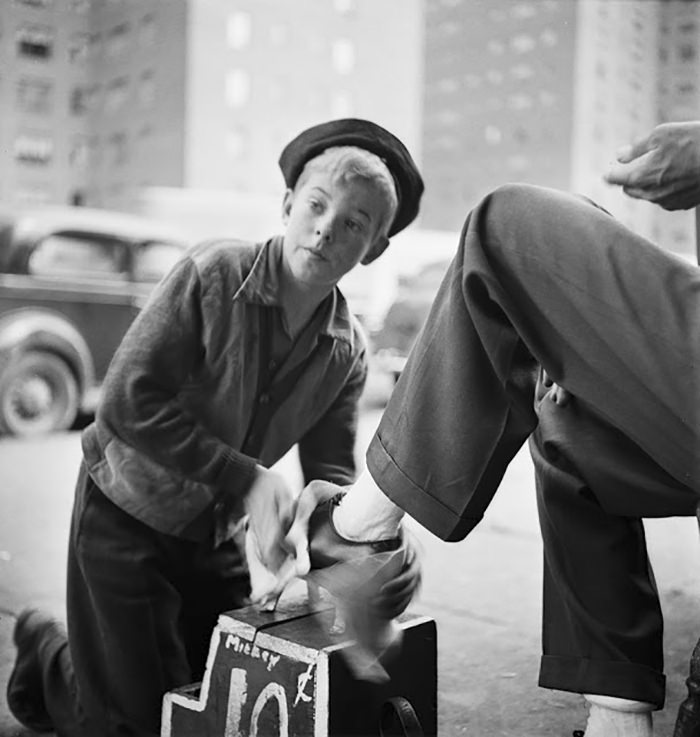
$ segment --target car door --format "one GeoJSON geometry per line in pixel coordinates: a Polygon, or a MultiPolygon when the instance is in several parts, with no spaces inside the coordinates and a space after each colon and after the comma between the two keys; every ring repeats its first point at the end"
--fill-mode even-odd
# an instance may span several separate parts
{"type": "Polygon", "coordinates": [[[34,307],[46,309],[60,314],[70,321],[83,337],[91,353],[94,365],[94,377],[98,384],[103,378],[109,363],[121,339],[136,315],[142,302],[139,288],[131,281],[129,270],[130,256],[130,242],[113,235],[73,230],[50,233],[37,242],[28,257],[24,301],[34,307]]]}

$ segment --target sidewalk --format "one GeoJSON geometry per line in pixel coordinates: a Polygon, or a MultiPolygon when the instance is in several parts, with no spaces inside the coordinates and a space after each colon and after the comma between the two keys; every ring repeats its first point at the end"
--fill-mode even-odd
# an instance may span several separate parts
{"type": "MultiPolygon", "coordinates": [[[[580,696],[538,688],[542,552],[535,511],[533,480],[527,451],[515,458],[485,520],[462,543],[444,544],[419,528],[415,531],[424,548],[424,586],[412,610],[435,618],[438,624],[439,684],[439,737],[570,737],[574,729],[584,729],[585,713],[580,696]]],[[[647,525],[649,547],[666,617],[667,708],[655,715],[656,735],[670,737],[678,704],[685,694],[687,663],[700,632],[700,539],[694,519],[651,520],[647,525]]],[[[34,512],[53,520],[50,527],[41,520],[23,550],[15,549],[9,562],[0,561],[0,591],[10,592],[0,606],[16,608],[37,600],[57,613],[63,606],[65,543],[71,490],[63,479],[57,479],[53,489],[37,486],[34,512]],[[33,601],[21,601],[17,591],[33,601]]],[[[3,696],[15,652],[11,642],[12,618],[0,614],[0,737],[30,737],[9,715],[3,696]]],[[[11,526],[22,524],[23,506],[4,497],[0,488],[0,550],[11,526]]],[[[376,414],[363,418],[364,438],[376,423],[376,414]]],[[[28,465],[21,466],[27,484],[32,484],[31,473],[40,473],[28,465]]],[[[13,461],[21,450],[12,448],[13,461]]],[[[76,464],[65,472],[72,477],[76,464]]]]}

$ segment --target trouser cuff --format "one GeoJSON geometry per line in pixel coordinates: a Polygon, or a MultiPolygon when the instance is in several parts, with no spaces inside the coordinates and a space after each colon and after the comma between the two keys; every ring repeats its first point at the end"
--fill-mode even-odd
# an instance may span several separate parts
{"type": "Polygon", "coordinates": [[[541,687],[584,694],[598,694],[645,702],[653,705],[654,709],[662,709],[665,701],[666,679],[662,673],[642,664],[626,662],[592,660],[581,658],[554,656],[543,656],[541,660],[539,683],[541,687]]]}

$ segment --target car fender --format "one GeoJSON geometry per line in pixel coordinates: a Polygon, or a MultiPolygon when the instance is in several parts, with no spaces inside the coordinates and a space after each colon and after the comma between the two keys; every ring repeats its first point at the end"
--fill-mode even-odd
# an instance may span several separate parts
{"type": "Polygon", "coordinates": [[[74,325],[62,315],[47,310],[26,308],[13,311],[0,317],[0,368],[4,367],[17,353],[34,349],[47,350],[63,358],[74,371],[83,400],[94,383],[94,365],[91,353],[86,342],[74,325]]]}

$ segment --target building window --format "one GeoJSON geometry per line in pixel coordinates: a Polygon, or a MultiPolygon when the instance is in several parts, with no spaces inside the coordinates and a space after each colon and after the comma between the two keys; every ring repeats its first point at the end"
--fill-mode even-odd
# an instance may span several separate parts
{"type": "Polygon", "coordinates": [[[487,71],[486,76],[487,80],[494,85],[498,85],[502,83],[504,75],[500,70],[492,69],[487,71]]]}
{"type": "Polygon", "coordinates": [[[16,136],[14,143],[14,157],[16,161],[30,165],[47,166],[51,163],[53,156],[53,140],[49,135],[38,133],[26,133],[16,136]]]}
{"type": "Polygon", "coordinates": [[[552,47],[558,44],[558,34],[554,30],[547,28],[542,31],[540,35],[540,39],[543,45],[547,47],[552,47]]]}
{"type": "Polygon", "coordinates": [[[107,84],[105,96],[105,107],[107,111],[114,111],[120,108],[126,100],[128,92],[128,77],[119,77],[111,81],[107,84]]]}
{"type": "Polygon", "coordinates": [[[533,17],[536,15],[536,9],[533,4],[525,2],[518,2],[513,5],[511,12],[512,17],[518,19],[525,19],[533,17]]]}
{"type": "Polygon", "coordinates": [[[146,14],[141,20],[139,28],[139,43],[145,47],[151,46],[155,43],[156,37],[156,25],[155,16],[152,14],[146,14]]]}
{"type": "Polygon", "coordinates": [[[75,34],[70,38],[68,50],[69,63],[79,65],[85,64],[88,58],[90,37],[86,34],[75,34]]]}
{"type": "Polygon", "coordinates": [[[511,39],[511,48],[518,53],[525,53],[531,51],[535,48],[535,40],[530,36],[526,34],[519,34],[511,39]]]}
{"type": "Polygon", "coordinates": [[[528,65],[524,64],[520,64],[511,68],[510,72],[512,76],[516,79],[521,80],[525,80],[534,77],[534,72],[533,68],[528,65]]]}
{"type": "Polygon", "coordinates": [[[27,25],[19,28],[16,33],[17,51],[19,56],[40,60],[47,60],[51,58],[53,54],[53,46],[54,40],[52,30],[43,26],[27,25]]]}
{"type": "Polygon", "coordinates": [[[235,69],[227,72],[225,83],[225,98],[228,106],[235,108],[241,107],[248,103],[250,95],[250,77],[246,71],[239,69],[235,69]]]}
{"type": "Polygon", "coordinates": [[[128,23],[124,22],[113,27],[108,33],[106,39],[106,45],[107,53],[111,56],[116,56],[122,53],[126,50],[128,42],[128,38],[130,27],[128,23]]]}
{"type": "Polygon", "coordinates": [[[19,109],[25,112],[34,113],[48,113],[51,109],[52,105],[53,85],[51,80],[35,78],[21,78],[17,84],[17,104],[19,109]]]}
{"type": "Polygon", "coordinates": [[[244,48],[250,43],[252,32],[252,22],[250,14],[246,12],[239,11],[228,16],[226,29],[227,41],[229,47],[236,50],[244,48]]]}
{"type": "Polygon", "coordinates": [[[501,41],[495,40],[490,40],[487,45],[489,52],[495,55],[499,55],[499,56],[503,54],[505,50],[505,46],[501,41]]]}
{"type": "Polygon", "coordinates": [[[352,116],[352,98],[349,92],[345,91],[338,91],[333,93],[331,100],[331,116],[334,118],[343,118],[352,116]]]}
{"type": "Polygon", "coordinates": [[[87,13],[90,8],[91,0],[70,0],[70,9],[74,12],[81,14],[87,13]]]}
{"type": "Polygon", "coordinates": [[[102,39],[100,33],[94,33],[89,35],[88,42],[88,57],[92,60],[96,60],[100,55],[102,47],[102,39]]]}
{"type": "Polygon", "coordinates": [[[678,48],[678,56],[680,60],[685,62],[689,61],[693,61],[697,55],[697,51],[696,47],[694,43],[682,43],[678,48]]]}
{"type": "Polygon", "coordinates": [[[145,107],[151,106],[155,100],[156,88],[154,74],[152,70],[146,70],[140,74],[138,90],[138,98],[141,105],[145,107]]]}
{"type": "Polygon", "coordinates": [[[346,39],[338,39],[333,42],[332,49],[332,59],[334,70],[339,74],[347,74],[351,73],[355,65],[355,49],[353,43],[346,39]]]}
{"type": "Polygon", "coordinates": [[[464,83],[466,88],[471,89],[475,89],[481,86],[482,79],[478,75],[469,73],[464,76],[464,83]]]}

